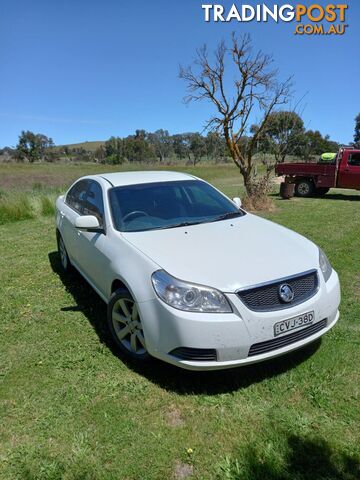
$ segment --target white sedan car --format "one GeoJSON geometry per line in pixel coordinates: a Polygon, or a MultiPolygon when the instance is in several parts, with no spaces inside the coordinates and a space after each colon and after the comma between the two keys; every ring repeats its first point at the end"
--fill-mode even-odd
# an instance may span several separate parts
{"type": "Polygon", "coordinates": [[[107,304],[108,312],[107,319],[110,332],[118,348],[136,360],[145,361],[152,356],[187,369],[199,370],[228,368],[266,360],[299,348],[317,339],[334,326],[339,317],[340,290],[338,277],[322,250],[309,240],[283,227],[241,210],[240,199],[231,200],[206,182],[191,175],[172,172],[147,172],[114,173],[83,177],[74,183],[65,195],[58,198],[56,204],[56,226],[59,251],[63,269],[76,268],[107,304]]]}

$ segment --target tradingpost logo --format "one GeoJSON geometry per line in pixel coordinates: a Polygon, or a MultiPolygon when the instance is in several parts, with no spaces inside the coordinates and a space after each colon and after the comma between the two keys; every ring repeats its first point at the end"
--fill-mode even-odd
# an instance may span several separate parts
{"type": "Polygon", "coordinates": [[[234,4],[228,7],[221,4],[203,4],[201,8],[204,10],[204,21],[209,22],[267,22],[272,21],[277,23],[284,22],[292,22],[296,23],[294,34],[299,35],[343,35],[348,27],[346,23],[346,15],[349,7],[348,4],[331,4],[323,5],[317,4],[305,5],[300,3],[295,5],[287,4],[277,4],[270,6],[264,3],[255,5],[239,4],[234,4]]]}

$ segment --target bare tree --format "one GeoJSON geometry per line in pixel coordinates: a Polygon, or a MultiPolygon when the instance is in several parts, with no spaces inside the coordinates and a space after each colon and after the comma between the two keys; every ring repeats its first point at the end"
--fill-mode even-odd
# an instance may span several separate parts
{"type": "Polygon", "coordinates": [[[210,101],[215,107],[216,113],[208,120],[206,128],[215,130],[223,134],[229,151],[243,178],[247,194],[250,199],[267,193],[271,168],[266,168],[266,174],[260,178],[256,175],[253,158],[258,142],[267,123],[269,116],[277,106],[285,104],[289,101],[291,93],[291,77],[283,82],[277,82],[277,70],[271,70],[272,57],[261,52],[253,53],[250,35],[245,35],[238,38],[233,32],[230,47],[226,46],[224,41],[220,42],[214,54],[214,58],[211,62],[206,45],[196,51],[197,57],[193,65],[185,68],[180,66],[179,77],[187,82],[187,96],[183,99],[187,102],[205,100],[210,101]],[[260,115],[260,121],[256,121],[257,127],[256,131],[250,136],[251,121],[254,115],[260,115]],[[234,72],[235,76],[229,88],[228,77],[234,72]],[[225,67],[230,70],[225,78],[225,67]],[[226,64],[229,59],[232,69],[226,64]]]}

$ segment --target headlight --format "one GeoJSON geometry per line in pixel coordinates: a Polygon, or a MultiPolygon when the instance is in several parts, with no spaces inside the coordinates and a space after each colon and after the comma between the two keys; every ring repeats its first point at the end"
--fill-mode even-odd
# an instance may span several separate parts
{"type": "Polygon", "coordinates": [[[323,251],[319,248],[319,263],[321,271],[322,271],[325,282],[327,282],[331,275],[332,271],[332,267],[327,257],[323,251]]]}
{"type": "Polygon", "coordinates": [[[225,296],[218,290],[205,286],[190,283],[179,280],[173,277],[163,270],[158,270],[152,274],[152,283],[155,291],[162,300],[169,305],[180,310],[195,312],[222,313],[231,313],[232,309],[225,296]]]}

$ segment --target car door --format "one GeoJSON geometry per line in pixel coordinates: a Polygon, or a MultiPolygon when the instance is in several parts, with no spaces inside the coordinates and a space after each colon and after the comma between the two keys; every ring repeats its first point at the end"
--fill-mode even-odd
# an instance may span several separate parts
{"type": "Polygon", "coordinates": [[[109,267],[110,261],[106,253],[106,245],[107,241],[106,230],[106,222],[104,210],[104,199],[102,187],[96,180],[89,180],[86,194],[82,200],[82,215],[94,215],[98,219],[100,226],[104,228],[104,233],[94,232],[90,232],[82,230],[78,230],[78,238],[77,238],[79,250],[78,255],[78,261],[80,269],[97,290],[105,295],[106,291],[104,271],[109,267]]]}
{"type": "Polygon", "coordinates": [[[360,152],[348,152],[348,158],[347,162],[344,166],[339,173],[339,180],[338,185],[339,187],[348,188],[360,189],[360,152]]]}
{"type": "Polygon", "coordinates": [[[75,266],[79,266],[80,251],[78,239],[79,239],[79,232],[75,225],[75,221],[78,216],[83,214],[83,200],[86,196],[89,184],[89,180],[80,180],[73,185],[67,194],[61,206],[59,213],[60,214],[59,229],[63,238],[70,260],[75,266]]]}

